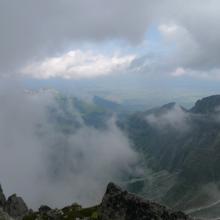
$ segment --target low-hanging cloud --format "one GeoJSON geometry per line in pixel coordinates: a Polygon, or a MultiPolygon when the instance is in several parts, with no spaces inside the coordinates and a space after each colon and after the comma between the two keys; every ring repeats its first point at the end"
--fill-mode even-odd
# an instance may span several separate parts
{"type": "Polygon", "coordinates": [[[147,116],[146,117],[147,122],[151,125],[160,130],[164,132],[166,132],[167,129],[171,129],[178,132],[184,132],[189,131],[190,127],[190,118],[187,112],[184,111],[180,106],[175,104],[172,108],[158,115],[154,114],[151,114],[147,116]]]}
{"type": "Polygon", "coordinates": [[[73,134],[65,134],[60,132],[48,123],[46,110],[49,105],[55,105],[53,97],[53,94],[44,92],[33,94],[23,92],[22,87],[21,89],[15,85],[8,87],[1,87],[0,101],[2,105],[0,116],[0,172],[1,182],[6,194],[8,195],[15,192],[24,197],[29,206],[36,208],[45,203],[54,207],[59,207],[74,202],[78,202],[84,205],[90,205],[100,201],[106,186],[109,181],[119,181],[125,173],[135,172],[135,166],[138,160],[138,156],[131,148],[128,140],[115,124],[113,120],[108,123],[107,129],[103,130],[99,130],[83,125],[73,134]]]}

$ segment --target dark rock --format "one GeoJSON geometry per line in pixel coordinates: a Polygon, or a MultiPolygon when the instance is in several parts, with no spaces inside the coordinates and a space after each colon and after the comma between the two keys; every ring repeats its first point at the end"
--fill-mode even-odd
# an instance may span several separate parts
{"type": "Polygon", "coordinates": [[[0,186],[0,207],[4,207],[6,202],[6,200],[5,196],[1,187],[1,184],[0,186]]]}
{"type": "Polygon", "coordinates": [[[28,209],[27,206],[21,197],[17,197],[16,194],[13,194],[13,195],[9,197],[6,203],[5,207],[5,211],[11,216],[17,218],[22,217],[28,213],[28,209]]]}
{"type": "Polygon", "coordinates": [[[50,207],[46,205],[42,205],[41,207],[40,205],[39,212],[42,213],[46,213],[52,209],[50,207]]]}
{"type": "Polygon", "coordinates": [[[103,198],[100,209],[101,215],[101,220],[137,220],[191,220],[190,217],[181,212],[175,212],[168,208],[151,201],[146,200],[128,192],[123,190],[119,187],[112,183],[110,183],[107,188],[106,192],[103,198]]]}

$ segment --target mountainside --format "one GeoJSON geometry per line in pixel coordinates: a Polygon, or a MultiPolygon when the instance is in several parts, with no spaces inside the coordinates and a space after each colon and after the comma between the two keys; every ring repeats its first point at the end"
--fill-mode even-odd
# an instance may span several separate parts
{"type": "Polygon", "coordinates": [[[191,112],[204,114],[207,113],[207,114],[210,113],[215,113],[220,111],[220,95],[212,95],[214,96],[210,96],[197,101],[195,105],[191,110],[191,112]]]}
{"type": "MultiPolygon", "coordinates": [[[[150,170],[150,173],[145,171],[144,177],[139,180],[129,183],[128,187],[138,193],[174,207],[188,211],[193,212],[192,208],[206,207],[213,203],[214,204],[219,200],[220,196],[219,190],[220,188],[220,175],[219,171],[220,163],[220,115],[217,110],[220,105],[220,96],[216,95],[197,101],[195,105],[191,110],[187,110],[177,104],[173,103],[157,108],[143,112],[136,113],[119,122],[119,126],[127,133],[135,148],[142,156],[146,167],[145,170],[150,170]],[[158,193],[152,193],[156,188],[158,193]]],[[[220,216],[220,211],[211,213],[211,217],[220,216]]],[[[208,213],[211,207],[207,207],[205,212],[208,213]]]]}
{"type": "MultiPolygon", "coordinates": [[[[79,205],[75,203],[67,207],[60,209],[52,209],[45,205],[40,207],[38,211],[36,212],[29,210],[26,205],[21,198],[14,195],[10,197],[7,201],[4,198],[2,201],[5,205],[0,205],[0,220],[7,220],[19,219],[28,220],[80,220],[78,219],[87,220],[148,220],[152,219],[157,220],[191,220],[192,218],[182,212],[172,210],[166,207],[151,201],[146,200],[128,192],[123,190],[119,187],[112,183],[109,183],[105,194],[100,205],[88,208],[83,208],[79,205]]],[[[1,196],[5,197],[2,191],[0,193],[1,196]]]]}
{"type": "Polygon", "coordinates": [[[105,108],[94,103],[90,103],[77,98],[72,96],[67,96],[60,94],[55,96],[55,101],[53,105],[49,106],[48,111],[49,120],[54,124],[56,129],[66,134],[70,134],[73,133],[82,126],[82,124],[96,128],[101,129],[105,128],[107,120],[111,118],[112,114],[112,111],[105,108]]]}
{"type": "MultiPolygon", "coordinates": [[[[129,143],[129,147],[137,154],[138,160],[134,168],[129,166],[129,172],[119,172],[116,180],[112,180],[110,175],[104,185],[109,181],[115,181],[121,186],[132,192],[162,204],[176,209],[181,210],[194,216],[210,219],[217,219],[220,215],[220,175],[219,171],[220,163],[220,114],[218,110],[220,105],[220,100],[218,95],[204,98],[197,102],[193,108],[188,110],[181,106],[173,102],[167,104],[162,106],[141,112],[131,113],[110,109],[106,106],[104,108],[92,102],[87,102],[74,97],[58,94],[55,98],[55,102],[48,107],[48,114],[49,122],[59,134],[63,134],[65,139],[76,133],[83,127],[94,129],[101,132],[100,135],[103,135],[103,131],[108,130],[108,122],[113,117],[120,131],[129,143]]],[[[5,205],[18,200],[16,196],[12,196],[9,201],[5,199],[4,194],[0,193],[0,206],[11,211],[11,206],[5,205]]],[[[58,162],[48,172],[63,178],[63,169],[58,162]]],[[[69,142],[62,142],[55,143],[63,149],[69,149],[69,142]]],[[[53,150],[53,163],[58,157],[58,153],[53,150]]],[[[76,160],[75,154],[71,154],[71,156],[67,157],[70,161],[76,160]]],[[[81,155],[83,156],[90,149],[97,149],[90,146],[81,155]]],[[[97,207],[86,210],[91,214],[97,207]]],[[[104,140],[101,144],[111,148],[104,140]]],[[[96,135],[100,133],[95,132],[95,139],[102,137],[96,135]]],[[[79,216],[84,210],[80,208],[79,216]]],[[[65,161],[62,157],[58,161],[65,161]]],[[[80,207],[70,206],[74,209],[80,207]]],[[[97,174],[97,170],[95,170],[95,177],[97,174]]],[[[87,141],[84,146],[88,146],[87,141]]],[[[24,205],[22,210],[26,210],[24,205]]],[[[38,135],[42,135],[39,131],[38,135]]],[[[98,148],[98,152],[102,148],[98,148]]],[[[112,166],[111,162],[108,166],[112,166]]]]}
{"type": "Polygon", "coordinates": [[[93,100],[94,104],[100,107],[109,111],[119,111],[121,108],[120,104],[117,103],[106,99],[102,98],[98,96],[94,96],[93,100]]]}
{"type": "Polygon", "coordinates": [[[117,119],[118,125],[130,139],[134,149],[138,152],[142,160],[140,165],[144,173],[137,178],[131,177],[126,177],[127,181],[121,184],[131,191],[170,206],[180,209],[198,216],[204,216],[210,218],[220,217],[219,201],[220,197],[220,175],[219,171],[220,163],[220,114],[218,110],[220,105],[220,95],[217,95],[204,98],[196,102],[193,108],[188,110],[174,102],[142,112],[137,112],[133,114],[128,114],[118,111],[118,105],[107,100],[103,100],[99,98],[94,98],[94,103],[88,103],[73,97],[58,96],[56,108],[50,108],[50,118],[61,131],[65,133],[74,133],[81,125],[81,120],[86,124],[101,130],[105,128],[106,123],[114,114],[117,119]]]}

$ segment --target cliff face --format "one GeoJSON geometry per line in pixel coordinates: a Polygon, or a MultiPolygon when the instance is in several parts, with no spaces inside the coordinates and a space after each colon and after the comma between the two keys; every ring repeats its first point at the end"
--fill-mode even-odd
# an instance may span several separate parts
{"type": "MultiPolygon", "coordinates": [[[[220,171],[219,173],[220,162],[220,95],[215,95],[198,100],[192,109],[186,110],[182,107],[172,103],[143,112],[139,112],[129,115],[124,119],[122,118],[119,124],[129,138],[134,148],[140,155],[146,165],[145,170],[149,169],[152,174],[151,177],[147,175],[137,181],[129,181],[127,189],[150,199],[156,200],[157,202],[166,204],[170,207],[186,211],[202,207],[206,207],[216,202],[216,195],[220,190],[210,194],[210,189],[219,188],[220,184],[220,171]],[[214,185],[214,187],[209,188],[210,185],[214,185]]],[[[202,217],[217,218],[220,216],[220,208],[214,212],[212,209],[203,210],[202,217]]]]}

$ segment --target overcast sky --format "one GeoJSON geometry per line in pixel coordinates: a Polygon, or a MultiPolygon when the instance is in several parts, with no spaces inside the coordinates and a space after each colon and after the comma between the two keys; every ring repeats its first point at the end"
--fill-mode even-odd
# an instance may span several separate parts
{"type": "Polygon", "coordinates": [[[201,0],[168,0],[164,1],[154,0],[93,0],[89,1],[83,0],[21,0],[17,1],[7,0],[0,0],[0,72],[2,77],[14,77],[44,80],[62,78],[67,80],[94,79],[111,75],[125,75],[144,76],[145,82],[166,77],[166,81],[172,81],[175,85],[176,80],[188,80],[188,82],[200,82],[204,84],[208,83],[211,88],[213,82],[220,81],[220,45],[218,41],[220,37],[219,23],[220,19],[220,2],[216,0],[205,1],[201,0]]]}

